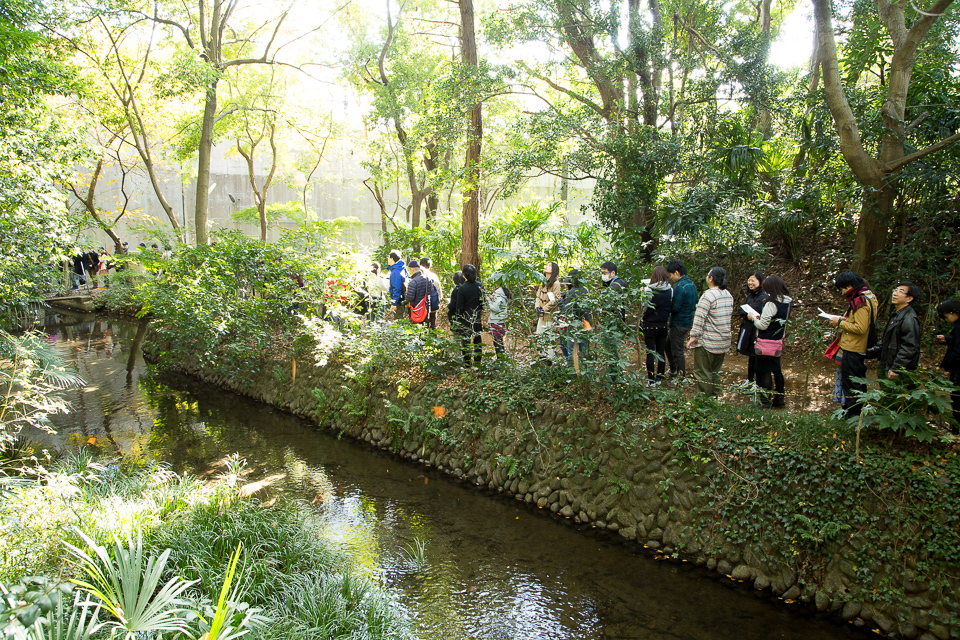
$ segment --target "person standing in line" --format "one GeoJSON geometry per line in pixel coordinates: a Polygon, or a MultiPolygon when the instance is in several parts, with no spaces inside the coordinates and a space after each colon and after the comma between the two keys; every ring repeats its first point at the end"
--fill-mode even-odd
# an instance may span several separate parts
{"type": "Polygon", "coordinates": [[[388,255],[389,274],[390,285],[389,294],[391,309],[394,315],[394,319],[398,319],[405,316],[406,303],[404,296],[408,274],[400,251],[396,250],[391,250],[388,255]]]}
{"type": "MultiPolygon", "coordinates": [[[[780,341],[781,347],[785,334],[785,330],[792,308],[792,299],[789,291],[780,276],[772,275],[763,280],[763,289],[767,295],[760,313],[749,313],[748,318],[756,329],[756,340],[780,341]]],[[[767,393],[761,394],[761,405],[767,408],[783,408],[785,404],[785,380],[783,375],[780,356],[764,356],[758,353],[755,357],[755,371],[757,385],[767,393]]]]}
{"type": "Polygon", "coordinates": [[[949,335],[939,335],[935,336],[936,342],[947,345],[947,350],[939,366],[948,373],[951,384],[958,388],[951,391],[952,410],[953,418],[952,432],[960,436],[960,299],[948,299],[937,307],[938,315],[953,326],[949,335]]]}
{"type": "Polygon", "coordinates": [[[384,278],[381,274],[381,264],[377,261],[373,261],[371,265],[370,273],[367,275],[365,283],[369,305],[368,314],[369,321],[381,320],[385,315],[387,306],[386,301],[390,288],[390,283],[388,278],[384,278]]]}
{"type": "Polygon", "coordinates": [[[853,378],[865,378],[867,373],[866,355],[875,318],[878,302],[866,281],[854,272],[842,272],[835,277],[835,287],[843,294],[849,305],[843,316],[827,316],[826,323],[840,331],[838,358],[841,365],[838,374],[840,390],[840,400],[847,418],[860,415],[863,405],[857,401],[856,393],[866,392],[866,384],[855,382],[853,378]]]}
{"type": "Polygon", "coordinates": [[[649,386],[659,386],[664,378],[665,365],[669,331],[669,320],[672,309],[673,289],[669,281],[669,276],[665,268],[660,265],[653,269],[647,290],[651,296],[643,311],[641,321],[647,355],[646,366],[649,386]]]}
{"type": "Polygon", "coordinates": [[[450,300],[447,304],[447,321],[450,326],[450,333],[457,333],[457,328],[454,324],[453,315],[456,310],[453,305],[453,301],[457,299],[457,290],[467,279],[463,277],[463,271],[458,271],[453,274],[453,289],[450,290],[450,300]]]}
{"type": "Polygon", "coordinates": [[[671,315],[668,335],[667,358],[668,367],[667,378],[682,378],[686,376],[686,368],[684,344],[691,330],[698,301],[697,287],[687,275],[687,270],[683,262],[674,260],[669,263],[666,268],[670,281],[673,286],[673,299],[671,305],[671,315]]]}
{"type": "Polygon", "coordinates": [[[713,396],[719,395],[720,373],[726,352],[730,349],[731,337],[731,317],[734,306],[733,298],[727,289],[728,284],[725,270],[720,267],[714,267],[709,270],[706,280],[708,288],[701,297],[697,305],[687,347],[694,349],[694,375],[700,392],[713,396]]]}
{"type": "Polygon", "coordinates": [[[109,253],[105,247],[100,247],[98,252],[99,258],[99,266],[98,277],[101,283],[101,286],[105,288],[109,287],[109,269],[112,268],[112,260],[109,253]]]}
{"type": "Polygon", "coordinates": [[[568,271],[563,283],[567,288],[558,306],[559,314],[562,320],[559,324],[566,327],[561,342],[561,350],[568,364],[572,368],[574,364],[574,354],[575,344],[578,351],[578,360],[582,360],[586,355],[589,345],[589,341],[583,333],[584,321],[592,325],[592,315],[584,302],[587,291],[580,279],[580,270],[573,268],[568,271]],[[574,339],[575,334],[581,336],[580,342],[574,339]]]}
{"type": "MultiPolygon", "coordinates": [[[[432,260],[428,257],[423,257],[419,262],[422,275],[432,283],[436,292],[438,300],[442,300],[442,287],[440,279],[432,270],[432,260]]],[[[438,309],[431,309],[429,314],[428,325],[430,329],[437,329],[437,322],[436,324],[438,309]]]]}
{"type": "Polygon", "coordinates": [[[535,297],[535,308],[537,315],[537,324],[535,332],[543,346],[540,355],[540,359],[549,365],[556,356],[555,342],[557,338],[555,330],[555,312],[560,302],[561,292],[559,277],[559,266],[554,262],[550,262],[544,268],[543,274],[545,280],[537,289],[535,297]]]}
{"type": "Polygon", "coordinates": [[[100,257],[98,252],[92,248],[84,254],[83,266],[87,273],[87,284],[89,289],[97,289],[97,279],[100,267],[100,257]]]}
{"type": "Polygon", "coordinates": [[[920,296],[921,292],[915,284],[902,280],[894,289],[891,295],[891,303],[893,308],[879,344],[867,350],[867,359],[879,358],[877,379],[898,379],[903,370],[912,371],[919,365],[921,329],[917,315],[912,305],[920,296]]]}
{"type": "Polygon", "coordinates": [[[499,285],[488,298],[489,310],[489,332],[493,339],[495,353],[498,359],[502,359],[505,355],[504,337],[505,337],[509,303],[512,299],[512,295],[506,285],[499,285]]]}
{"type": "Polygon", "coordinates": [[[463,265],[462,272],[465,282],[456,288],[454,295],[454,321],[459,329],[464,364],[471,364],[471,354],[470,343],[473,342],[472,359],[475,365],[480,365],[482,357],[482,315],[484,308],[484,297],[481,284],[477,280],[477,272],[475,266],[471,264],[463,265]]]}
{"type": "MultiPolygon", "coordinates": [[[[610,326],[616,322],[602,316],[599,320],[602,325],[599,334],[600,340],[608,362],[607,370],[611,381],[615,383],[622,380],[618,337],[610,331],[610,326]]],[[[627,282],[618,275],[618,266],[612,260],[600,264],[600,272],[604,296],[614,294],[621,300],[628,287],[627,282]]],[[[626,310],[622,303],[619,299],[615,309],[616,319],[625,325],[626,319],[626,310]]],[[[615,305],[605,304],[605,308],[608,312],[615,305]]]]}
{"type": "Polygon", "coordinates": [[[81,286],[85,285],[86,281],[84,274],[84,253],[79,251],[71,260],[73,283],[72,289],[77,289],[81,286]]]}
{"type": "Polygon", "coordinates": [[[406,298],[410,311],[410,319],[415,324],[429,327],[429,314],[432,307],[431,300],[434,296],[434,291],[432,282],[422,274],[419,262],[412,259],[407,265],[409,276],[406,289],[406,298]],[[414,311],[421,303],[425,304],[423,317],[419,319],[416,318],[414,311]]]}
{"type": "MultiPolygon", "coordinates": [[[[742,319],[737,342],[737,352],[748,357],[747,383],[753,383],[756,379],[756,358],[754,352],[754,345],[757,335],[757,329],[754,322],[749,318],[747,312],[740,308],[738,312],[742,319]]],[[[747,280],[747,295],[744,304],[752,308],[758,316],[762,313],[766,302],[769,297],[763,287],[765,276],[763,272],[758,270],[751,274],[747,280]]]]}

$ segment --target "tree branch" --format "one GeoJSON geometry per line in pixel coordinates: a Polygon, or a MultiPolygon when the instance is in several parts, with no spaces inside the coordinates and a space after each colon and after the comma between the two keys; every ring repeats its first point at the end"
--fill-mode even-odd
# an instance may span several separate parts
{"type": "Polygon", "coordinates": [[[816,26],[820,44],[821,64],[826,101],[836,124],[840,140],[840,149],[843,156],[857,177],[866,184],[877,187],[883,175],[883,168],[879,161],[870,156],[864,148],[855,117],[844,92],[841,82],[832,19],[832,9],[830,0],[813,0],[816,26]]]}
{"type": "Polygon", "coordinates": [[[884,170],[891,173],[910,163],[943,149],[960,140],[960,132],[953,135],[913,153],[904,156],[896,160],[889,162],[883,164],[884,170]]]}

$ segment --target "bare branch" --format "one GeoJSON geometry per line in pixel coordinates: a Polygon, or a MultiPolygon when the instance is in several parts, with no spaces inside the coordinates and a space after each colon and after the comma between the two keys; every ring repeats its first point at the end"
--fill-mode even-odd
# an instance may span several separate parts
{"type": "Polygon", "coordinates": [[[921,124],[927,117],[931,115],[929,111],[923,111],[916,119],[906,126],[905,133],[911,131],[921,124]]]}
{"type": "Polygon", "coordinates": [[[883,166],[887,172],[893,172],[912,162],[920,159],[928,155],[944,149],[954,143],[960,140],[960,132],[953,135],[913,153],[904,156],[896,160],[884,163],[883,166]]]}

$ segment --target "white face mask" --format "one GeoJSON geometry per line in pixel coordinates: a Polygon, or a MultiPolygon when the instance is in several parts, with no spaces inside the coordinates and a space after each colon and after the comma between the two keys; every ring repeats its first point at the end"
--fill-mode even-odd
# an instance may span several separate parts
{"type": "Polygon", "coordinates": [[[603,282],[609,282],[613,279],[613,275],[611,274],[601,274],[601,278],[603,282]]]}

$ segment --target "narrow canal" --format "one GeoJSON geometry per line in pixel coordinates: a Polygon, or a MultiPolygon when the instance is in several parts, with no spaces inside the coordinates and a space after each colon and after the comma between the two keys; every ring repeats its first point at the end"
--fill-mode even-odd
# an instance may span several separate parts
{"type": "Polygon", "coordinates": [[[92,438],[107,451],[168,461],[176,470],[216,474],[215,466],[235,451],[248,461],[249,480],[269,490],[282,487],[316,503],[333,535],[356,554],[361,568],[395,595],[419,638],[451,640],[630,639],[825,639],[864,638],[862,631],[752,593],[752,588],[730,586],[689,563],[660,561],[603,535],[578,530],[517,502],[477,491],[441,474],[402,462],[352,441],[338,439],[298,419],[183,376],[151,373],[139,354],[145,325],[99,317],[50,314],[44,328],[52,344],[82,375],[88,386],[71,394],[72,413],[56,418],[57,435],[44,437],[49,447],[85,443],[92,438]],[[425,546],[425,568],[411,572],[408,550],[418,542],[425,546]]]}

